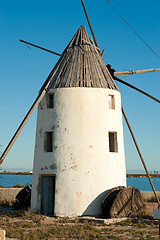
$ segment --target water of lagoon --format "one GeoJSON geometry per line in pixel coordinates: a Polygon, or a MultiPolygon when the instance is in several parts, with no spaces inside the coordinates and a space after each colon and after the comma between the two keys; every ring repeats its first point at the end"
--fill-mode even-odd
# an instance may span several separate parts
{"type": "MultiPolygon", "coordinates": [[[[4,187],[12,187],[17,184],[22,184],[24,185],[30,183],[28,184],[32,184],[32,175],[2,175],[4,174],[0,175],[0,185],[2,185],[4,187]]],[[[127,180],[127,186],[132,186],[137,188],[141,191],[152,191],[149,181],[147,177],[128,177],[127,180]]],[[[152,178],[152,181],[156,191],[160,191],[160,178],[152,178]]],[[[98,184],[98,181],[97,182],[98,184]]]]}

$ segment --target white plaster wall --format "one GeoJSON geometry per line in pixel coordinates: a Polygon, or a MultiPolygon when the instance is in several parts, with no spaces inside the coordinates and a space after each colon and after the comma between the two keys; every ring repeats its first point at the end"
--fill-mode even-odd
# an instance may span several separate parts
{"type": "Polygon", "coordinates": [[[121,97],[118,91],[109,89],[93,88],[62,88],[58,89],[51,89],[50,92],[54,92],[54,109],[46,109],[46,95],[39,105],[38,111],[35,153],[33,177],[33,184],[31,207],[31,211],[40,211],[41,205],[41,191],[40,176],[44,174],[49,174],[56,175],[55,214],[55,215],[60,216],[91,215],[100,215],[100,205],[106,191],[114,187],[126,185],[126,175],[124,151],[121,106],[121,97]],[[44,131],[54,131],[53,152],[44,152],[44,131]],[[116,131],[118,138],[118,153],[109,152],[109,144],[108,131],[116,131]],[[115,109],[109,109],[108,102],[108,94],[115,94],[115,109]]]}

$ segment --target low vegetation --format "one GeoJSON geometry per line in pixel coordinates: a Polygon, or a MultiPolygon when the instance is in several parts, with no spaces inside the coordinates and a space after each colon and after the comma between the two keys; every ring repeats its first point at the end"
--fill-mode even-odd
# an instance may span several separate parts
{"type": "Polygon", "coordinates": [[[6,200],[2,199],[4,200],[0,199],[0,207],[13,207],[15,202],[16,201],[10,201],[6,200]]]}
{"type": "MultiPolygon", "coordinates": [[[[68,218],[54,218],[31,213],[28,209],[28,211],[17,211],[13,210],[15,202],[9,202],[5,200],[0,201],[0,228],[6,230],[6,237],[24,240],[36,240],[43,239],[47,240],[72,239],[89,240],[100,239],[104,240],[111,239],[118,239],[122,240],[129,239],[159,239],[158,232],[158,221],[153,220],[151,216],[144,214],[138,217],[141,219],[131,219],[114,224],[106,225],[102,223],[95,222],[83,219],[83,221],[79,218],[72,219],[68,218]],[[11,207],[10,210],[3,208],[5,207],[11,207]]],[[[146,203],[148,207],[152,203],[146,203]]],[[[154,202],[154,199],[150,200],[154,202]]]]}
{"type": "MultiPolygon", "coordinates": [[[[157,199],[155,198],[155,196],[152,196],[152,197],[146,200],[146,202],[157,202],[157,199]]],[[[159,198],[159,197],[158,197],[159,198]]],[[[160,199],[159,200],[160,200],[160,199]]]]}
{"type": "Polygon", "coordinates": [[[71,219],[69,218],[55,218],[34,214],[30,214],[30,211],[14,211],[16,212],[4,213],[6,214],[1,213],[0,222],[1,228],[6,230],[6,234],[8,238],[24,239],[28,240],[32,239],[33,240],[46,239],[50,240],[59,239],[81,239],[85,240],[102,239],[139,239],[158,239],[158,225],[156,225],[154,221],[137,220],[137,222],[133,222],[132,220],[120,222],[121,223],[113,224],[108,226],[102,223],[102,224],[94,222],[87,220],[80,221],[80,218],[71,219]]]}
{"type": "MultiPolygon", "coordinates": [[[[11,187],[6,187],[9,188],[23,188],[27,186],[31,186],[30,185],[29,183],[25,184],[18,183],[16,184],[11,187]]],[[[0,188],[6,188],[4,186],[0,185],[0,188]]]]}

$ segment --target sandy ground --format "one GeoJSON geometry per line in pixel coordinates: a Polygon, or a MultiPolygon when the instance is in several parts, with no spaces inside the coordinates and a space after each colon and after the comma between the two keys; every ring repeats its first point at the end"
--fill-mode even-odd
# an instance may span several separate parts
{"type": "MultiPolygon", "coordinates": [[[[87,217],[67,218],[57,218],[33,214],[28,211],[10,211],[0,208],[0,228],[6,230],[6,239],[38,239],[36,240],[43,239],[82,239],[86,240],[99,239],[159,239],[158,235],[159,231],[158,220],[154,220],[149,217],[151,219],[140,219],[136,218],[128,219],[129,218],[121,219],[110,220],[91,218],[87,217]]],[[[153,208],[157,208],[157,203],[146,203],[147,213],[153,214],[152,213],[153,208]]]]}

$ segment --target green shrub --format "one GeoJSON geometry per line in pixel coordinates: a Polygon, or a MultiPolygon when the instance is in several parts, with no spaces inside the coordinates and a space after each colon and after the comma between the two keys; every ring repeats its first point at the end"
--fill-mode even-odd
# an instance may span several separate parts
{"type": "Polygon", "coordinates": [[[16,183],[18,184],[13,185],[13,188],[24,188],[24,185],[22,184],[16,183]]]}

